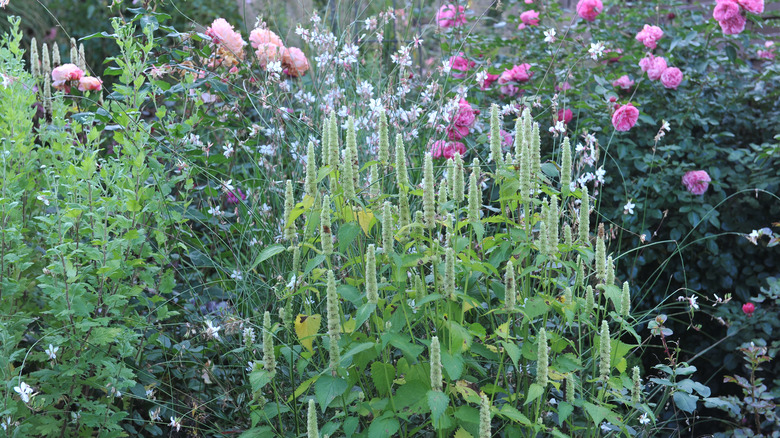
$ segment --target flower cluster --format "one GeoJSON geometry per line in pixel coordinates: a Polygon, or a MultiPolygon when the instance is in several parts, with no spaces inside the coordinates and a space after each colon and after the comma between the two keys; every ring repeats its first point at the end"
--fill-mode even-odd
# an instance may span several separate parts
{"type": "Polygon", "coordinates": [[[758,57],[763,59],[767,59],[771,60],[775,58],[774,49],[775,51],[774,42],[772,41],[767,41],[763,44],[765,49],[759,50],[757,52],[758,57]]]}
{"type": "Polygon", "coordinates": [[[601,0],[579,0],[576,7],[577,14],[586,21],[593,22],[596,18],[603,10],[603,4],[601,0]]]}
{"type": "Polygon", "coordinates": [[[613,114],[612,119],[612,124],[617,131],[622,131],[624,132],[630,130],[637,122],[639,114],[639,110],[630,103],[617,107],[613,114]]]}
{"type": "Polygon", "coordinates": [[[660,27],[651,25],[645,24],[642,30],[636,35],[636,39],[644,44],[647,48],[651,49],[655,49],[657,45],[657,41],[661,39],[664,33],[660,27]]]}
{"type": "Polygon", "coordinates": [[[660,80],[664,87],[670,89],[677,89],[683,79],[682,71],[676,67],[669,67],[666,60],[662,57],[656,57],[649,53],[646,57],[640,60],[639,65],[643,72],[647,73],[649,79],[654,80],[660,80]]]}
{"type": "Polygon", "coordinates": [[[635,82],[634,81],[630,79],[628,75],[624,75],[611,83],[615,87],[620,88],[624,90],[628,90],[633,86],[635,82]]]}
{"type": "Polygon", "coordinates": [[[436,16],[436,20],[439,26],[445,28],[455,27],[465,25],[467,21],[464,13],[465,9],[462,5],[456,7],[456,6],[452,4],[442,5],[436,16]]]}
{"type": "Polygon", "coordinates": [[[472,107],[471,104],[462,98],[459,102],[457,112],[451,123],[447,128],[447,132],[448,138],[452,141],[460,140],[467,136],[474,125],[476,121],[476,116],[479,115],[480,111],[472,107]]]}
{"type": "Polygon", "coordinates": [[[692,171],[686,172],[681,181],[689,192],[695,195],[703,195],[707,190],[711,179],[707,172],[703,170],[696,171],[692,171]]]}
{"type": "Polygon", "coordinates": [[[449,59],[449,67],[450,69],[459,71],[461,73],[454,73],[451,75],[455,78],[466,78],[466,73],[474,67],[476,63],[473,61],[469,60],[465,57],[463,52],[459,52],[458,55],[454,56],[449,59]]]}
{"type": "Polygon", "coordinates": [[[718,0],[713,12],[713,18],[718,21],[724,34],[729,35],[735,35],[744,31],[747,21],[743,11],[760,14],[764,11],[764,0],[718,0]]]}
{"type": "Polygon", "coordinates": [[[90,76],[85,76],[84,71],[73,64],[64,64],[53,69],[51,73],[52,79],[52,85],[57,89],[63,90],[69,94],[71,85],[77,85],[78,89],[83,92],[90,90],[98,91],[102,89],[102,79],[90,76]]]}
{"type": "Polygon", "coordinates": [[[521,22],[518,26],[518,30],[521,30],[528,26],[538,26],[539,22],[539,12],[532,10],[523,12],[520,16],[521,22]]]}
{"type": "Polygon", "coordinates": [[[498,83],[502,85],[501,90],[502,94],[509,96],[512,96],[523,93],[515,84],[520,84],[529,81],[534,73],[530,71],[531,65],[527,63],[522,64],[513,66],[512,68],[502,72],[498,78],[498,83]]]}
{"type": "Polygon", "coordinates": [[[217,46],[217,50],[215,54],[215,58],[211,63],[211,67],[220,64],[228,68],[236,65],[239,61],[244,59],[243,47],[246,43],[240,34],[234,30],[232,25],[222,18],[216,18],[206,31],[206,35],[212,38],[212,42],[217,46]]]}
{"type": "Polygon", "coordinates": [[[432,158],[437,159],[441,158],[448,159],[453,159],[456,153],[462,156],[466,154],[466,146],[462,142],[439,140],[432,144],[430,151],[432,158]]]}

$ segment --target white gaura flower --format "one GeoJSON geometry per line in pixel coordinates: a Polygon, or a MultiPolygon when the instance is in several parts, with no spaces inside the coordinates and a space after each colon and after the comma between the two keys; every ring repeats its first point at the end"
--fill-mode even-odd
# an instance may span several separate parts
{"type": "Polygon", "coordinates": [[[59,346],[55,347],[51,344],[50,343],[48,347],[45,351],[45,352],[49,357],[52,360],[56,360],[56,354],[59,349],[59,346]]]}
{"type": "Polygon", "coordinates": [[[14,391],[17,392],[24,403],[29,403],[32,396],[34,396],[33,392],[33,388],[24,382],[20,382],[19,386],[14,387],[14,391]]]}
{"type": "Polygon", "coordinates": [[[649,424],[651,421],[647,414],[648,413],[643,413],[639,418],[639,420],[640,424],[645,425],[649,424]]]}
{"type": "Polygon", "coordinates": [[[240,270],[233,270],[233,271],[230,276],[231,278],[237,281],[240,281],[244,279],[240,270]]]}
{"type": "Polygon", "coordinates": [[[588,52],[592,60],[597,60],[603,55],[605,48],[605,46],[603,42],[600,41],[596,43],[592,43],[588,52]]]}
{"type": "Polygon", "coordinates": [[[151,421],[161,421],[161,418],[160,413],[161,409],[162,408],[158,407],[156,409],[152,410],[149,411],[150,422],[151,421]]]}
{"type": "Polygon", "coordinates": [[[623,213],[624,215],[628,214],[633,215],[634,213],[634,208],[636,205],[630,200],[623,207],[624,209],[623,213]]]}
{"type": "Polygon", "coordinates": [[[556,36],[555,38],[556,33],[555,29],[550,28],[552,29],[549,29],[544,32],[544,37],[545,35],[544,41],[551,44],[555,42],[556,40],[556,36]]]}
{"type": "Polygon", "coordinates": [[[177,432],[179,432],[181,428],[181,424],[179,419],[176,417],[170,417],[170,423],[167,425],[170,426],[172,428],[176,429],[177,432]]]}
{"type": "Polygon", "coordinates": [[[221,330],[221,326],[214,326],[213,322],[210,320],[206,320],[205,322],[206,326],[205,333],[208,338],[212,338],[218,340],[220,339],[219,334],[219,330],[221,330]]]}

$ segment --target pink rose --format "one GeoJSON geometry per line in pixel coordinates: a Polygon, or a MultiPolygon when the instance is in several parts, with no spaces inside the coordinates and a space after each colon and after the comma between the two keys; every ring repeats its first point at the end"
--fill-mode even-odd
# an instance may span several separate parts
{"type": "Polygon", "coordinates": [[[735,35],[740,33],[745,30],[746,22],[746,18],[740,14],[738,14],[733,17],[719,22],[719,24],[724,34],[729,35],[735,35]]]}
{"type": "Polygon", "coordinates": [[[519,31],[527,26],[537,26],[539,23],[539,12],[532,10],[521,13],[520,18],[522,22],[518,27],[519,31]]]}
{"type": "Polygon", "coordinates": [[[447,129],[448,138],[451,140],[459,140],[468,135],[469,131],[473,126],[480,111],[473,108],[471,106],[465,99],[461,99],[459,103],[458,113],[455,116],[451,124],[447,129]]]}
{"type": "Polygon", "coordinates": [[[742,310],[748,317],[752,317],[752,316],[755,311],[755,305],[752,303],[747,303],[742,306],[742,310]]]}
{"type": "Polygon", "coordinates": [[[233,26],[229,24],[224,18],[217,18],[207,30],[206,33],[211,38],[214,43],[223,47],[233,54],[243,59],[243,46],[247,44],[242,38],[240,34],[233,30],[233,26]]]}
{"type": "Polygon", "coordinates": [[[453,70],[457,70],[464,73],[453,73],[453,78],[463,78],[466,76],[465,72],[469,71],[475,66],[475,62],[469,60],[463,56],[463,52],[459,52],[459,54],[450,58],[451,67],[453,70]]]}
{"type": "Polygon", "coordinates": [[[94,91],[98,91],[102,89],[102,81],[99,77],[85,76],[81,78],[80,77],[79,82],[78,89],[83,92],[89,90],[94,91]]]}
{"type": "Polygon", "coordinates": [[[69,81],[78,81],[84,76],[84,72],[75,65],[70,63],[64,64],[53,69],[51,73],[53,87],[59,89],[66,89],[69,81]]]}
{"type": "Polygon", "coordinates": [[[487,73],[487,75],[483,83],[480,88],[484,90],[488,89],[495,81],[499,79],[499,75],[498,75],[487,73]]]}
{"type": "Polygon", "coordinates": [[[510,82],[525,82],[529,80],[533,76],[533,72],[529,71],[531,67],[530,64],[525,63],[520,65],[515,65],[512,69],[506,70],[501,74],[498,80],[498,84],[504,85],[510,82]]]}
{"type": "Polygon", "coordinates": [[[273,62],[282,60],[282,53],[285,48],[269,43],[260,43],[257,47],[255,53],[258,59],[260,66],[264,68],[268,65],[269,62],[273,62]]]}
{"type": "Polygon", "coordinates": [[[750,12],[755,14],[759,14],[763,13],[764,9],[764,0],[737,0],[739,4],[745,9],[750,12]]]}
{"type": "Polygon", "coordinates": [[[675,67],[670,67],[665,70],[662,74],[660,79],[664,87],[671,89],[676,89],[683,80],[683,75],[680,69],[675,67]]]}
{"type": "Polygon", "coordinates": [[[618,87],[622,89],[627,90],[631,88],[634,84],[634,81],[630,79],[627,75],[624,75],[612,82],[613,87],[618,87]]]}
{"type": "Polygon", "coordinates": [[[292,77],[299,77],[305,74],[309,67],[309,63],[306,57],[302,51],[294,46],[283,50],[282,57],[282,64],[285,68],[288,75],[292,77]]]}
{"type": "Polygon", "coordinates": [[[740,13],[739,5],[736,1],[732,0],[719,0],[716,5],[713,11],[713,17],[718,21],[723,21],[732,18],[740,13]]]}
{"type": "Polygon", "coordinates": [[[661,39],[663,35],[663,31],[660,27],[651,25],[645,24],[643,30],[636,35],[636,39],[641,42],[647,47],[651,49],[655,49],[657,45],[657,41],[661,39]]]}
{"type": "Polygon", "coordinates": [[[467,24],[467,21],[464,13],[465,9],[464,6],[457,6],[451,4],[441,6],[436,16],[436,19],[439,26],[445,28],[454,27],[467,24]]]}
{"type": "Polygon", "coordinates": [[[686,172],[682,178],[682,182],[690,193],[697,195],[703,195],[707,191],[709,183],[711,179],[707,172],[702,170],[697,171],[692,171],[686,172]]]}
{"type": "Polygon", "coordinates": [[[279,36],[272,31],[267,29],[257,28],[250,33],[249,39],[252,47],[256,49],[262,44],[269,44],[280,47],[284,47],[283,43],[279,36]]]}
{"type": "Polygon", "coordinates": [[[644,72],[648,71],[649,69],[652,65],[654,57],[652,54],[648,54],[648,55],[639,61],[639,65],[640,69],[644,72]]]}
{"type": "Polygon", "coordinates": [[[658,80],[666,69],[667,68],[667,64],[666,60],[662,57],[655,57],[652,62],[651,66],[647,69],[648,78],[652,80],[658,80]]]}
{"type": "Polygon", "coordinates": [[[612,124],[616,130],[624,132],[630,130],[637,122],[639,114],[639,110],[630,103],[620,106],[614,113],[612,117],[612,124]]]}
{"type": "Polygon", "coordinates": [[[562,120],[565,124],[569,124],[573,118],[573,112],[569,109],[560,109],[557,114],[555,120],[556,122],[562,120]]]}
{"type": "Polygon", "coordinates": [[[458,152],[462,157],[466,152],[466,148],[464,144],[460,142],[453,141],[437,140],[431,147],[431,151],[432,157],[436,159],[439,158],[452,159],[458,152]]]}
{"type": "Polygon", "coordinates": [[[577,13],[580,17],[590,22],[594,21],[598,15],[602,12],[603,8],[603,4],[601,0],[579,0],[576,7],[577,13]]]}

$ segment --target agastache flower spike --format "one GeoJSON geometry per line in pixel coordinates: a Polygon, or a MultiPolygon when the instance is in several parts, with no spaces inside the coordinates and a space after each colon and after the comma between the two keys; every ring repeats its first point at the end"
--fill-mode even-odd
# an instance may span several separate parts
{"type": "Polygon", "coordinates": [[[594,296],[593,289],[591,285],[587,285],[586,290],[586,297],[585,310],[588,314],[589,318],[595,306],[595,301],[594,296]]]}
{"type": "Polygon", "coordinates": [[[538,355],[536,383],[545,388],[546,388],[548,381],[548,348],[546,331],[543,327],[539,331],[537,338],[537,351],[538,355]]]}
{"type": "Polygon", "coordinates": [[[348,120],[348,125],[346,142],[346,146],[350,151],[352,169],[353,185],[358,188],[359,182],[359,175],[360,171],[359,162],[359,156],[357,148],[355,123],[354,118],[350,116],[348,120]]]}
{"type": "Polygon", "coordinates": [[[317,167],[314,143],[309,140],[307,147],[307,151],[306,170],[304,186],[305,194],[314,198],[317,186],[317,167]]]}
{"type": "Polygon", "coordinates": [[[317,421],[317,415],[315,403],[314,399],[310,399],[308,404],[307,427],[307,438],[320,438],[318,426],[317,421]]]}
{"type": "Polygon", "coordinates": [[[480,222],[480,218],[479,214],[481,202],[481,192],[478,187],[477,174],[474,169],[472,169],[469,186],[468,199],[468,219],[471,224],[474,225],[480,222]]]}
{"type": "Polygon", "coordinates": [[[572,303],[573,299],[573,295],[572,291],[570,287],[565,287],[564,290],[564,302],[566,305],[570,305],[572,303]]]}
{"type": "Polygon", "coordinates": [[[541,149],[540,142],[541,144],[539,125],[536,121],[533,125],[531,137],[531,162],[533,175],[537,177],[537,178],[541,177],[541,149]]]}
{"type": "Polygon", "coordinates": [[[454,250],[451,246],[445,249],[445,262],[444,285],[444,293],[452,299],[454,299],[455,289],[455,268],[454,270],[455,260],[454,250]]]}
{"type": "Polygon", "coordinates": [[[575,280],[575,288],[580,289],[584,286],[585,282],[585,278],[584,265],[583,261],[580,255],[578,253],[577,258],[577,270],[575,280]]]}
{"type": "Polygon", "coordinates": [[[524,131],[524,120],[522,116],[515,119],[515,129],[514,146],[515,156],[517,160],[521,160],[524,148],[524,140],[525,136],[524,131]]]}
{"type": "Polygon", "coordinates": [[[607,265],[606,285],[610,285],[610,286],[614,285],[615,281],[615,270],[614,261],[611,255],[607,258],[607,265]]]}
{"type": "Polygon", "coordinates": [[[338,127],[338,123],[336,118],[336,114],[332,112],[330,116],[329,122],[328,143],[329,141],[328,152],[329,152],[328,163],[332,171],[339,169],[340,151],[338,127]]]}
{"type": "Polygon", "coordinates": [[[41,74],[44,78],[47,77],[51,78],[51,69],[52,71],[51,65],[50,54],[48,46],[46,43],[43,43],[41,51],[41,61],[42,63],[41,74]]]}
{"type": "Polygon", "coordinates": [[[367,302],[371,304],[378,304],[379,297],[378,294],[378,289],[376,273],[376,266],[375,247],[373,243],[367,246],[366,263],[366,270],[365,274],[367,302]]]}
{"type": "Polygon", "coordinates": [[[542,220],[539,224],[539,232],[537,245],[540,252],[546,256],[549,256],[553,253],[549,245],[549,240],[548,235],[547,224],[545,220],[542,220]]]}
{"type": "Polygon", "coordinates": [[[402,135],[400,133],[396,135],[396,176],[399,186],[399,190],[406,191],[410,186],[406,163],[406,153],[402,135]]]}
{"type": "Polygon", "coordinates": [[[291,216],[294,205],[293,194],[293,189],[291,180],[287,179],[286,182],[285,194],[284,209],[284,216],[285,226],[283,235],[286,240],[291,241],[296,237],[296,231],[294,221],[291,221],[291,216]]]}
{"type": "Polygon", "coordinates": [[[516,282],[515,277],[514,266],[513,262],[509,260],[506,266],[504,279],[505,287],[505,308],[510,311],[515,309],[516,304],[516,282]]]}
{"type": "Polygon", "coordinates": [[[333,243],[331,227],[331,212],[330,197],[329,195],[325,195],[322,206],[320,222],[320,235],[322,251],[325,256],[330,256],[333,252],[333,243]]]}
{"type": "Polygon", "coordinates": [[[630,294],[629,284],[627,281],[623,283],[621,302],[620,314],[625,317],[629,316],[630,310],[630,303],[631,299],[630,294]]]}
{"type": "Polygon", "coordinates": [[[490,119],[490,144],[491,158],[496,164],[497,168],[503,164],[503,158],[501,150],[501,143],[502,137],[500,134],[499,117],[498,115],[499,109],[497,104],[493,103],[491,106],[490,119]]]}
{"type": "Polygon", "coordinates": [[[572,159],[570,141],[568,137],[564,137],[561,149],[561,185],[560,189],[562,194],[564,196],[570,192],[570,187],[572,176],[572,159]]]}
{"type": "Polygon", "coordinates": [[[456,201],[456,210],[463,201],[464,199],[464,163],[460,154],[461,153],[456,152],[454,158],[454,170],[453,185],[451,189],[452,198],[456,201]]]}
{"type": "Polygon", "coordinates": [[[596,272],[596,276],[599,281],[604,282],[607,278],[607,265],[606,248],[604,240],[604,227],[603,223],[599,223],[595,253],[596,272]]]}
{"type": "Polygon", "coordinates": [[[557,252],[559,241],[559,207],[557,197],[553,195],[550,200],[550,205],[548,210],[547,219],[548,245],[551,256],[557,252]]]}
{"type": "MultiPolygon", "coordinates": [[[[439,185],[439,190],[437,202],[439,214],[443,216],[446,214],[445,205],[448,200],[448,193],[447,184],[443,183],[439,185]]],[[[450,161],[452,160],[447,160],[450,161]]]]}
{"type": "Polygon", "coordinates": [[[435,200],[433,163],[431,153],[426,153],[424,161],[423,211],[424,215],[424,224],[426,228],[433,228],[435,225],[435,200]]]}
{"type": "Polygon", "coordinates": [[[263,358],[264,368],[272,377],[275,373],[276,362],[274,350],[272,329],[270,315],[270,311],[265,311],[264,315],[263,330],[263,358]]]}
{"type": "Polygon", "coordinates": [[[573,243],[571,226],[567,223],[565,223],[563,229],[563,235],[564,245],[567,249],[565,250],[569,251],[567,250],[572,247],[573,243]]]}
{"type": "Polygon", "coordinates": [[[641,383],[640,370],[638,366],[634,366],[632,370],[632,378],[633,382],[632,395],[632,401],[635,405],[641,403],[641,394],[642,396],[641,383]]]}
{"type": "Polygon", "coordinates": [[[590,245],[589,241],[590,213],[589,196],[587,187],[582,187],[582,197],[580,209],[578,230],[579,232],[579,243],[586,246],[590,245]]]}
{"type": "Polygon", "coordinates": [[[322,122],[321,143],[321,164],[323,167],[329,165],[330,155],[329,149],[330,143],[329,137],[330,127],[330,117],[323,116],[322,122]]]}
{"type": "Polygon", "coordinates": [[[404,191],[400,191],[398,197],[399,195],[399,227],[402,231],[402,236],[408,236],[409,232],[407,226],[411,225],[411,214],[408,199],[408,194],[404,191]]]}
{"type": "Polygon", "coordinates": [[[348,199],[352,199],[356,197],[355,186],[355,178],[353,165],[355,158],[352,154],[352,149],[350,146],[350,137],[354,140],[354,125],[353,120],[351,117],[348,122],[347,141],[347,146],[344,150],[344,155],[343,160],[340,164],[340,181],[344,191],[344,196],[348,199]],[[352,133],[352,137],[350,134],[350,129],[352,133]]]}
{"type": "Polygon", "coordinates": [[[40,62],[37,45],[37,41],[35,37],[32,37],[30,45],[30,59],[31,73],[35,81],[37,81],[40,74],[40,66],[39,62],[40,62]]]}
{"type": "Polygon", "coordinates": [[[380,162],[382,166],[389,166],[389,143],[388,124],[386,114],[383,108],[379,113],[379,146],[378,157],[380,162]]]}
{"type": "Polygon", "coordinates": [[[519,188],[522,202],[527,203],[530,199],[532,184],[532,172],[533,170],[530,144],[523,140],[522,153],[520,156],[520,165],[519,188]]]}
{"type": "Polygon", "coordinates": [[[430,345],[430,374],[432,390],[440,392],[443,390],[442,372],[441,351],[439,340],[437,336],[433,336],[430,345]]]}
{"type": "Polygon", "coordinates": [[[385,254],[390,254],[393,250],[393,228],[392,207],[389,201],[385,201],[383,206],[382,219],[382,235],[383,247],[385,254]]]}
{"type": "Polygon", "coordinates": [[[491,438],[492,434],[491,429],[491,423],[490,402],[486,394],[482,392],[480,394],[481,403],[480,404],[480,419],[479,434],[479,438],[491,438]]]}
{"type": "Polygon", "coordinates": [[[573,373],[566,374],[566,401],[571,404],[573,403],[576,397],[576,383],[575,378],[573,373]]]}
{"type": "Polygon", "coordinates": [[[331,372],[335,375],[337,371],[340,360],[340,352],[338,344],[340,337],[340,320],[338,296],[336,289],[336,283],[334,274],[332,270],[328,270],[327,277],[327,291],[326,295],[327,325],[330,346],[329,351],[331,372]]]}
{"type": "Polygon", "coordinates": [[[369,196],[371,199],[375,199],[379,197],[381,193],[381,184],[379,176],[378,165],[374,164],[370,166],[369,175],[369,196]]]}
{"type": "Polygon", "coordinates": [[[454,181],[455,174],[454,170],[455,166],[454,156],[453,159],[446,160],[446,185],[448,194],[454,194],[454,186],[455,182],[454,181]]]}
{"type": "Polygon", "coordinates": [[[600,340],[599,374],[600,373],[599,379],[606,381],[608,380],[611,368],[611,354],[610,331],[606,320],[602,320],[601,327],[600,340]]]}

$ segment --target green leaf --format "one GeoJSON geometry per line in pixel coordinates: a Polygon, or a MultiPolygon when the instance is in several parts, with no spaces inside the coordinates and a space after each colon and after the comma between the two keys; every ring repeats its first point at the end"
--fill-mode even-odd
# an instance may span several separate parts
{"type": "Polygon", "coordinates": [[[506,342],[501,340],[501,344],[512,361],[515,367],[515,368],[519,368],[519,360],[521,356],[521,352],[520,348],[513,343],[506,342]]]}
{"type": "Polygon", "coordinates": [[[463,371],[464,367],[464,362],[462,356],[458,353],[454,355],[449,354],[447,351],[442,351],[441,356],[442,364],[450,379],[455,380],[459,379],[463,371]]]}
{"type": "Polygon", "coordinates": [[[689,413],[693,413],[696,409],[696,404],[698,400],[698,397],[694,395],[688,394],[682,391],[676,391],[673,395],[674,402],[678,408],[684,411],[689,413]]]}
{"type": "Polygon", "coordinates": [[[346,436],[348,438],[355,434],[356,431],[359,424],[359,418],[350,416],[344,420],[343,429],[346,436]]]}
{"type": "Polygon", "coordinates": [[[540,397],[541,397],[544,392],[544,389],[540,384],[532,383],[529,388],[527,398],[524,404],[525,405],[529,404],[540,397]]]}
{"type": "Polygon", "coordinates": [[[567,402],[563,401],[558,404],[557,413],[558,411],[558,425],[562,425],[573,411],[574,407],[567,402]]]}
{"type": "Polygon", "coordinates": [[[586,411],[593,420],[595,425],[598,427],[607,416],[611,413],[610,409],[587,402],[584,402],[583,405],[586,411]]]}
{"type": "Polygon", "coordinates": [[[261,426],[259,427],[255,427],[245,431],[238,438],[261,438],[273,435],[273,429],[269,426],[261,426]]]}
{"type": "Polygon", "coordinates": [[[338,233],[338,243],[340,252],[345,253],[350,244],[351,244],[360,233],[361,229],[359,224],[355,222],[350,222],[344,224],[340,226],[338,233]]]}
{"type": "Polygon", "coordinates": [[[348,388],[348,384],[344,379],[337,377],[333,377],[329,375],[324,375],[319,378],[315,384],[315,396],[323,413],[334,399],[344,394],[344,393],[348,388]]]}
{"type": "Polygon", "coordinates": [[[400,428],[400,424],[397,419],[393,417],[391,412],[385,412],[385,414],[371,422],[368,432],[368,438],[385,438],[393,436],[400,428]]]}
{"type": "Polygon", "coordinates": [[[503,416],[522,425],[527,426],[532,426],[533,424],[527,417],[518,410],[509,404],[504,404],[498,413],[503,416]]]}
{"type": "Polygon", "coordinates": [[[396,375],[396,371],[392,364],[380,362],[374,362],[371,366],[371,376],[378,393],[383,396],[389,395],[396,375]]]}
{"type": "Polygon", "coordinates": [[[376,304],[370,303],[366,303],[361,306],[356,313],[355,320],[356,318],[355,326],[355,330],[359,330],[359,329],[373,313],[376,308],[376,304]]]}
{"type": "Polygon", "coordinates": [[[250,271],[254,270],[259,264],[268,259],[284,251],[285,251],[285,247],[280,244],[276,244],[265,248],[259,255],[257,259],[253,264],[249,270],[250,271]]]}
{"type": "Polygon", "coordinates": [[[431,416],[433,421],[434,427],[438,429],[440,425],[439,421],[445,412],[449,402],[449,398],[443,392],[431,390],[427,392],[428,405],[431,411],[431,416]]]}
{"type": "Polygon", "coordinates": [[[259,393],[263,388],[266,384],[270,383],[272,379],[272,375],[264,369],[260,367],[254,367],[250,373],[250,383],[253,393],[259,393]]]}
{"type": "Polygon", "coordinates": [[[523,307],[523,312],[528,318],[533,319],[543,315],[548,312],[549,306],[542,297],[533,297],[528,300],[523,307]]]}

